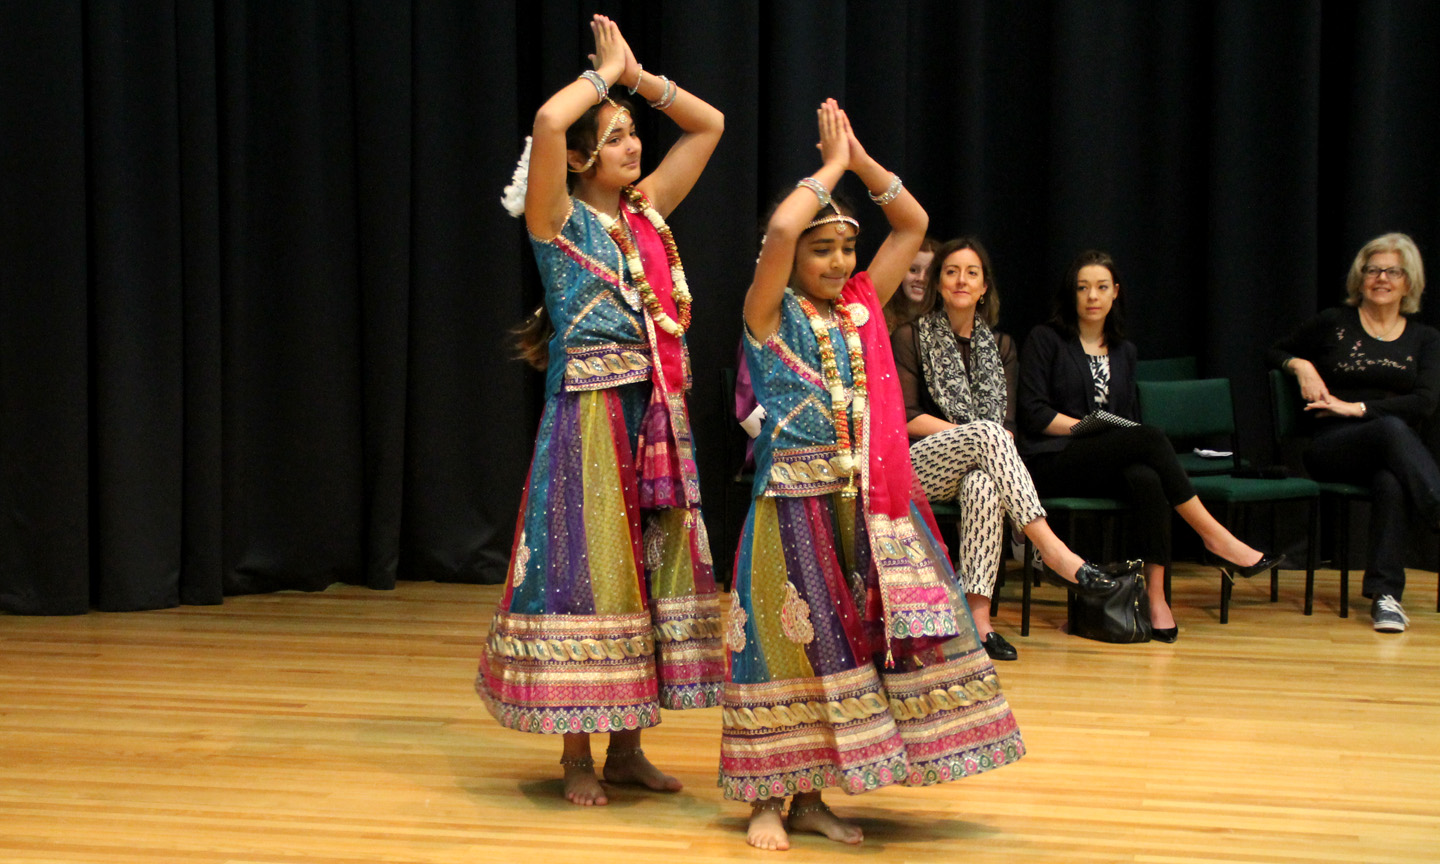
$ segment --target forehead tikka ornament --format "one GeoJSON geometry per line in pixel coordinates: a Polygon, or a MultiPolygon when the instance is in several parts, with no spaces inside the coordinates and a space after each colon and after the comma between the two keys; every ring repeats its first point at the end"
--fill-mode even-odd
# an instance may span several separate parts
{"type": "Polygon", "coordinates": [[[583,173],[591,168],[597,160],[601,150],[610,136],[618,125],[625,119],[630,117],[629,110],[622,107],[607,95],[603,100],[608,103],[615,109],[609,122],[598,138],[596,146],[586,163],[578,169],[570,168],[571,173],[583,173]]]}
{"type": "Polygon", "coordinates": [[[859,224],[857,220],[851,217],[836,212],[830,215],[818,218],[807,225],[805,231],[813,228],[828,224],[834,224],[836,233],[843,235],[847,224],[859,231],[859,224]]]}

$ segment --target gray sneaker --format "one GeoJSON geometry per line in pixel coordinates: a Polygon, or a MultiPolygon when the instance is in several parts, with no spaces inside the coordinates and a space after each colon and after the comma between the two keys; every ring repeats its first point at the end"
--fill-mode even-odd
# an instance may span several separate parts
{"type": "Polygon", "coordinates": [[[1381,595],[1373,601],[1371,611],[1374,630],[1378,632],[1402,632],[1408,627],[1408,617],[1405,613],[1399,601],[1390,595],[1381,595]]]}

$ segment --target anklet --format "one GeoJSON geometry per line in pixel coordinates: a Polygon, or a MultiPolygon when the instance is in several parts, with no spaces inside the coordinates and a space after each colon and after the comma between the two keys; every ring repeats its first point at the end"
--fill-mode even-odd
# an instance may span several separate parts
{"type": "Polygon", "coordinates": [[[608,748],[606,752],[607,760],[615,758],[626,759],[643,755],[643,750],[637,746],[632,748],[608,748]]]}
{"type": "Polygon", "coordinates": [[[832,812],[822,799],[810,803],[792,804],[788,814],[788,819],[793,819],[797,817],[819,812],[831,813],[832,812]]]}
{"type": "Polygon", "coordinates": [[[585,769],[593,769],[594,765],[594,759],[590,756],[585,756],[581,757],[561,757],[560,764],[565,767],[569,767],[585,769]]]}
{"type": "Polygon", "coordinates": [[[782,797],[774,797],[766,799],[758,799],[751,802],[753,811],[773,811],[778,814],[784,807],[786,798],[782,797]]]}

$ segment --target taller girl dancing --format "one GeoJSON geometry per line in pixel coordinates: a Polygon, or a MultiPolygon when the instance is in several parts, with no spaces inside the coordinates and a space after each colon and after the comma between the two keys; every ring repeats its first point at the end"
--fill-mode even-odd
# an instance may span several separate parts
{"type": "Polygon", "coordinates": [[[725,636],[727,655],[720,779],[726,797],[753,803],[747,842],[764,849],[788,849],[790,831],[815,832],[848,844],[862,841],[861,830],[827,810],[820,791],[833,785],[853,794],[892,784],[928,786],[1009,763],[1024,754],[1023,744],[992,666],[978,639],[909,461],[905,417],[883,312],[925,236],[928,216],[899,180],[865,152],[833,99],[818,111],[822,165],[782,201],[772,216],[744,306],[746,359],[766,418],[755,443],[756,484],[738,552],[734,596],[725,636]],[[867,271],[853,275],[858,220],[831,192],[847,169],[859,177],[892,226],[867,271]],[[792,798],[787,821],[780,817],[786,798],[792,798]]]}
{"type": "Polygon", "coordinates": [[[528,167],[506,198],[520,198],[545,291],[545,303],[526,342],[527,354],[546,369],[546,400],[519,519],[505,589],[481,656],[475,688],[503,726],[527,732],[563,734],[564,797],[578,805],[604,805],[609,798],[594,770],[590,733],[611,733],[602,777],[609,783],[636,783],[661,792],[679,790],[680,782],[651,765],[640,747],[641,730],[659,723],[659,708],[700,708],[718,705],[722,672],[717,599],[700,498],[685,398],[690,373],[683,334],[690,321],[690,295],[676,245],[664,220],[691,191],[723,133],[723,116],[715,108],[638,64],[614,21],[594,15],[595,67],[553,95],[536,114],[528,167]],[[619,83],[676,122],[683,133],[654,172],[641,180],[640,147],[629,104],[608,94],[619,83]]]}

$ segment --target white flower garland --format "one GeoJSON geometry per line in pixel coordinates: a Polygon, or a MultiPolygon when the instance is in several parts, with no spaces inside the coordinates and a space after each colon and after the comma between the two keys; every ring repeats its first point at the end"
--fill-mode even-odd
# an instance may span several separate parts
{"type": "Polygon", "coordinates": [[[525,206],[525,199],[528,186],[528,173],[532,142],[532,136],[526,136],[524,148],[515,168],[510,184],[504,188],[501,204],[512,217],[518,218],[524,214],[525,206]]]}
{"type": "MultiPolygon", "coordinates": [[[[616,242],[625,258],[635,284],[653,321],[666,332],[675,336],[683,335],[687,321],[677,322],[664,311],[645,276],[637,245],[626,237],[617,219],[594,209],[595,215],[607,232],[616,242]]],[[[632,199],[638,210],[645,215],[664,242],[672,280],[672,295],[684,319],[692,298],[680,259],[670,230],[663,217],[642,197],[632,199]]]]}

